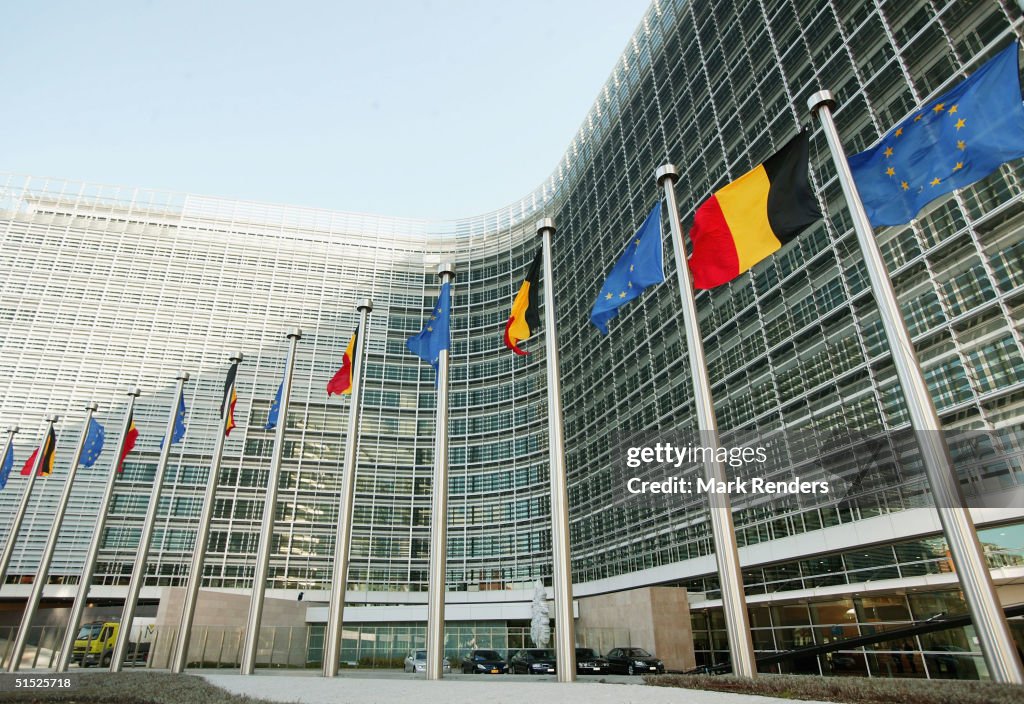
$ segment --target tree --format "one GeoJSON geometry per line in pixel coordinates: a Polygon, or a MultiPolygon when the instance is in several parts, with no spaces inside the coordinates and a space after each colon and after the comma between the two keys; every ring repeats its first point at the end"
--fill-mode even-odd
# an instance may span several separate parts
{"type": "Polygon", "coordinates": [[[531,637],[536,647],[543,648],[549,644],[551,633],[546,591],[541,581],[538,579],[535,584],[535,591],[532,606],[531,637]]]}

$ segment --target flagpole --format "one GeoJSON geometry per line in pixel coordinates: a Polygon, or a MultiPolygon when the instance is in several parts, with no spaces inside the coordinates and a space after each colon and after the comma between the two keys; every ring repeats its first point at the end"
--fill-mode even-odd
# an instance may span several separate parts
{"type": "Polygon", "coordinates": [[[281,399],[278,411],[278,420],[275,430],[275,440],[269,473],[253,584],[240,672],[244,675],[250,675],[254,673],[261,624],[274,525],[285,433],[287,424],[287,411],[290,398],[297,345],[302,336],[301,330],[296,326],[288,332],[289,350],[281,392],[281,399]]]}
{"type": "Polygon", "coordinates": [[[97,519],[75,598],[68,621],[62,645],[54,668],[54,672],[67,672],[79,623],[85,608],[94,570],[101,544],[108,510],[113,494],[122,452],[129,429],[135,402],[141,391],[137,386],[128,391],[130,401],[122,432],[121,441],[118,447],[103,496],[100,501],[97,519]]]}
{"type": "MultiPolygon", "coordinates": [[[[224,446],[226,441],[225,423],[227,418],[222,418],[219,429],[205,491],[203,507],[193,549],[193,553],[171,668],[172,673],[181,673],[187,665],[187,657],[192,626],[202,580],[202,574],[211,522],[224,446]]],[[[230,388],[226,389],[224,402],[226,413],[230,413],[229,400],[236,384],[233,380],[230,388]]],[[[243,358],[242,352],[236,352],[228,360],[233,364],[239,364],[243,358]]]]}
{"type": "Polygon", "coordinates": [[[5,583],[9,566],[13,553],[17,537],[27,509],[34,483],[42,462],[46,443],[54,424],[60,418],[56,415],[51,415],[46,418],[47,422],[47,427],[34,462],[18,507],[11,525],[10,531],[3,552],[0,556],[0,586],[5,583]]]}
{"type": "Polygon", "coordinates": [[[373,307],[371,299],[363,299],[357,306],[360,315],[358,331],[352,360],[350,406],[347,430],[347,437],[342,469],[342,486],[339,501],[339,520],[336,537],[332,586],[328,623],[325,633],[324,658],[322,669],[323,677],[334,677],[338,674],[343,632],[343,616],[348,577],[352,522],[354,502],[362,386],[361,379],[362,363],[369,317],[373,307]]]}
{"type": "Polygon", "coordinates": [[[567,482],[565,456],[564,428],[560,380],[560,363],[556,322],[555,292],[551,240],[556,228],[552,218],[544,218],[536,223],[537,233],[541,235],[543,248],[545,354],[547,367],[550,485],[553,573],[553,591],[555,614],[555,644],[558,682],[573,682],[576,678],[575,655],[575,632],[573,616],[573,589],[571,569],[567,482]]]}
{"type": "Polygon", "coordinates": [[[178,375],[172,404],[164,436],[164,440],[155,474],[147,513],[141,531],[137,553],[120,621],[120,627],[110,661],[110,672],[120,672],[130,640],[130,634],[139,595],[146,578],[148,554],[156,521],[163,484],[172,444],[172,439],[183,391],[184,384],[189,378],[189,373],[182,371],[178,375]]]}
{"type": "MultiPolygon", "coordinates": [[[[727,493],[708,492],[710,518],[733,674],[749,678],[756,676],[756,663],[750,630],[730,499],[727,493]]],[[[702,445],[718,449],[720,443],[690,272],[685,256],[685,248],[673,183],[679,178],[675,165],[665,164],[656,170],[656,181],[664,188],[680,295],[700,439],[702,445]]],[[[705,453],[705,477],[716,482],[727,482],[724,466],[709,453],[705,453]]]]}
{"type": "Polygon", "coordinates": [[[60,529],[69,501],[73,483],[90,428],[92,416],[99,406],[93,402],[86,406],[87,413],[81,435],[54,516],[53,525],[42,553],[31,593],[26,604],[15,642],[13,652],[8,667],[8,672],[14,673],[19,669],[32,621],[35,615],[48,579],[49,569],[55,549],[60,529]]]}
{"type": "Polygon", "coordinates": [[[919,446],[938,515],[991,677],[995,682],[1024,684],[1024,673],[962,492],[948,448],[941,434],[942,425],[922,372],[890,279],[849,167],[831,112],[835,104],[830,91],[819,91],[808,99],[808,109],[819,117],[851,215],[893,361],[906,401],[912,427],[919,446]]]}
{"type": "MultiPolygon", "coordinates": [[[[428,582],[428,600],[426,646],[426,679],[439,681],[443,675],[447,531],[448,463],[448,425],[449,349],[442,349],[439,353],[437,376],[436,427],[435,431],[434,470],[432,483],[430,554],[428,582]]],[[[442,284],[451,283],[455,275],[454,263],[445,262],[439,265],[437,272],[442,284]]]]}

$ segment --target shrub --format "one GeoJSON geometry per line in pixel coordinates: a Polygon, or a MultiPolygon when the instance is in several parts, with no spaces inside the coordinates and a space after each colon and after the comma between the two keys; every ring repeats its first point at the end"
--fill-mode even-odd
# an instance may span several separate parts
{"type": "MultiPolygon", "coordinates": [[[[209,683],[205,680],[193,675],[152,672],[124,672],[115,674],[98,672],[94,673],[69,673],[74,682],[70,689],[40,689],[5,692],[0,697],[4,702],[34,703],[39,702],[65,702],[77,704],[273,704],[267,700],[232,694],[209,683]]],[[[64,677],[47,673],[47,677],[64,677]]]]}
{"type": "Polygon", "coordinates": [[[400,669],[404,667],[404,658],[387,658],[381,657],[367,656],[359,659],[357,667],[361,668],[376,669],[400,669]]]}
{"type": "Polygon", "coordinates": [[[827,677],[792,675],[761,675],[753,679],[730,676],[696,675],[658,675],[644,677],[649,685],[753,694],[800,700],[813,700],[854,704],[947,704],[952,701],[961,704],[1021,704],[1024,700],[1024,687],[976,681],[871,678],[859,677],[827,677]]]}

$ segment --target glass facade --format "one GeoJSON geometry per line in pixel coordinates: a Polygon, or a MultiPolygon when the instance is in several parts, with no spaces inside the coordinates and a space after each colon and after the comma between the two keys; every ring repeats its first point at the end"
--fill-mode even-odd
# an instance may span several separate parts
{"type": "MultiPolygon", "coordinates": [[[[273,435],[262,428],[283,370],[288,327],[302,327],[287,429],[269,585],[272,590],[326,591],[330,577],[348,400],[327,399],[325,389],[356,323],[355,301],[371,297],[349,589],[418,604],[426,587],[434,420],[433,371],[404,349],[438,293],[437,262],[455,261],[451,387],[448,590],[465,592],[522,589],[551,578],[545,363],[542,338],[526,342],[530,357],[513,356],[502,346],[503,323],[537,245],[533,223],[542,216],[555,218],[554,267],[563,378],[574,578],[584,589],[653,568],[672,566],[669,582],[711,594],[717,588],[702,561],[713,549],[701,505],[654,512],[622,504],[609,472],[618,459],[607,434],[693,427],[695,422],[677,294],[671,284],[657,288],[626,309],[603,339],[587,321],[599,282],[659,195],[653,171],[668,160],[681,169],[676,190],[684,225],[708,194],[761,162],[804,125],[811,123],[811,179],[826,217],[785,248],[731,283],[697,297],[718,421],[726,440],[741,433],[833,429],[889,430],[907,426],[907,416],[827,147],[805,109],[807,96],[828,87],[839,102],[834,115],[848,152],[861,151],[920,101],[946,88],[1011,39],[1019,10],[1009,2],[857,2],[846,0],[654,1],[552,174],[536,190],[500,211],[453,221],[399,219],[14,176],[0,178],[0,414],[23,427],[15,443],[20,463],[40,437],[46,413],[61,413],[56,475],[38,483],[7,580],[28,581],[35,569],[87,401],[96,400],[112,444],[125,412],[125,389],[143,386],[135,417],[142,436],[117,484],[97,573],[98,584],[126,585],[179,368],[187,370],[188,434],[173,450],[151,555],[148,586],[180,586],[186,580],[229,354],[242,350],[236,429],[226,444],[203,580],[207,587],[250,589],[273,435]]],[[[1024,451],[1024,246],[1022,164],[1016,161],[933,207],[910,225],[876,232],[944,425],[992,430],[1005,455],[1024,451]]],[[[910,542],[893,533],[891,543],[775,564],[744,565],[751,595],[852,583],[870,573],[887,579],[946,570],[936,535],[910,542]]],[[[783,504],[735,511],[740,546],[758,545],[917,507],[897,492],[852,505],[809,509],[783,504]]],[[[112,454],[92,469],[81,473],[61,535],[51,581],[76,582],[112,454]]],[[[799,616],[754,617],[773,633],[771,649],[808,641],[820,623],[852,628],[819,605],[799,616]]],[[[1009,490],[1024,483],[1018,462],[984,470],[1009,490]]],[[[0,494],[0,536],[6,533],[19,482],[0,494]]],[[[714,627],[705,627],[708,654],[720,649],[714,627]]],[[[845,596],[839,607],[878,610],[845,596]]],[[[867,656],[854,667],[883,671],[867,656]]],[[[1019,550],[1003,566],[1019,566],[1019,550]]]]}

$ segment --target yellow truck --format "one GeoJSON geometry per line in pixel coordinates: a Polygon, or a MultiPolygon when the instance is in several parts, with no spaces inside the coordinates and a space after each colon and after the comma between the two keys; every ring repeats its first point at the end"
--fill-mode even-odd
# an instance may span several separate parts
{"type": "MultiPolygon", "coordinates": [[[[71,661],[83,667],[98,665],[102,667],[109,666],[116,641],[119,633],[120,623],[116,621],[98,621],[84,624],[75,638],[71,661]]],[[[125,663],[144,664],[148,658],[150,643],[146,641],[129,642],[125,657],[125,663]]]]}

